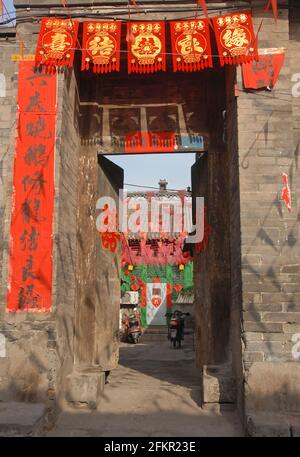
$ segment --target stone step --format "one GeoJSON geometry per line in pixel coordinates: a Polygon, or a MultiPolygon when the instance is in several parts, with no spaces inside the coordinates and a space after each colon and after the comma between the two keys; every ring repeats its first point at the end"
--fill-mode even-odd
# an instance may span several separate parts
{"type": "Polygon", "coordinates": [[[45,410],[45,404],[37,403],[5,402],[0,402],[0,437],[12,437],[33,436],[38,429],[42,420],[45,410]]]}

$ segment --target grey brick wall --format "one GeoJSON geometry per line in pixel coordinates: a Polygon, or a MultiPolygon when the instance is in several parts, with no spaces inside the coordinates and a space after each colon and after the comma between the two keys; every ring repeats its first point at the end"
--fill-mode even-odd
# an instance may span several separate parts
{"type": "MultiPolygon", "coordinates": [[[[261,9],[254,9],[256,29],[264,15],[264,21],[259,43],[260,47],[287,47],[286,61],[275,89],[271,92],[241,93],[238,99],[238,135],[240,182],[242,284],[243,358],[246,384],[251,380],[251,385],[245,394],[254,400],[256,388],[260,389],[255,380],[254,372],[262,369],[256,362],[277,363],[274,369],[281,370],[280,362],[297,362],[292,356],[292,335],[300,330],[300,309],[299,305],[300,279],[299,222],[299,172],[298,161],[299,127],[297,120],[299,109],[299,99],[293,98],[291,93],[292,87],[291,78],[299,62],[299,23],[289,26],[288,9],[280,9],[277,27],[272,18],[261,13],[261,9]],[[288,173],[292,194],[293,211],[289,213],[281,199],[282,185],[282,173],[288,173]]],[[[280,391],[282,387],[278,380],[278,385],[271,384],[274,390],[280,391]]],[[[238,71],[239,84],[242,88],[240,72],[238,71]]],[[[286,382],[290,390],[289,380],[287,372],[286,382]]]]}

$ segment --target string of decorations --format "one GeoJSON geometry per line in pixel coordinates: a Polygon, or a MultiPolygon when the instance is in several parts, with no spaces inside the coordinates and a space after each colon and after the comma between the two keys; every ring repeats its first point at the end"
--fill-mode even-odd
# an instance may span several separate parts
{"type": "MultiPolygon", "coordinates": [[[[173,71],[181,71],[185,72],[198,71],[213,66],[211,49],[210,20],[206,19],[169,21],[173,59],[173,71]]],[[[147,74],[159,71],[166,71],[166,50],[165,23],[161,21],[147,21],[145,22],[127,22],[127,33],[128,73],[134,73],[147,74]]],[[[234,65],[250,62],[258,59],[257,42],[253,28],[251,11],[213,17],[213,26],[218,48],[221,66],[228,64],[234,65]]],[[[121,21],[85,21],[83,27],[82,56],[82,71],[89,70],[92,66],[94,73],[106,73],[120,70],[121,21]]],[[[69,19],[43,18],[41,25],[36,54],[36,66],[45,65],[47,69],[51,71],[57,66],[72,66],[78,39],[79,22],[69,19]]]]}

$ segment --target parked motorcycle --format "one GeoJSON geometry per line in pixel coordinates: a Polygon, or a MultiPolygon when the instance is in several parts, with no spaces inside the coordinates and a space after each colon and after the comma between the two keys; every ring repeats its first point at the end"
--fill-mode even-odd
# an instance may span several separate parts
{"type": "Polygon", "coordinates": [[[127,321],[127,327],[126,331],[127,341],[130,343],[137,344],[139,341],[142,334],[141,322],[140,321],[139,317],[135,314],[133,315],[129,315],[127,321]]]}
{"type": "Polygon", "coordinates": [[[184,319],[186,316],[190,316],[190,313],[184,313],[180,311],[177,310],[172,313],[168,313],[167,312],[166,317],[170,317],[170,319],[168,327],[168,338],[171,342],[171,345],[175,348],[176,348],[176,344],[180,349],[181,347],[181,341],[184,340],[184,319]]]}

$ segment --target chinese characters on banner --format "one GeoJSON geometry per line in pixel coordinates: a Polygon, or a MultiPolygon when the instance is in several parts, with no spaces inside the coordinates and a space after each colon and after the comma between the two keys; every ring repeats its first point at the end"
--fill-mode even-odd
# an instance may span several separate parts
{"type": "Polygon", "coordinates": [[[121,28],[121,22],[112,21],[106,22],[92,22],[88,21],[83,23],[83,40],[82,63],[82,70],[88,70],[92,64],[94,73],[105,73],[113,71],[120,71],[120,50],[121,28]]]}
{"type": "Polygon", "coordinates": [[[200,70],[208,67],[212,67],[212,59],[209,24],[207,20],[195,20],[193,21],[178,21],[170,23],[172,44],[173,62],[173,67],[174,71],[183,71],[190,72],[200,70]]]}
{"type": "Polygon", "coordinates": [[[273,89],[277,81],[282,67],[284,62],[285,57],[285,53],[275,53],[273,54],[263,55],[259,55],[258,61],[256,61],[242,65],[243,80],[243,84],[245,89],[259,89],[266,88],[273,89]]]}
{"type": "Polygon", "coordinates": [[[165,35],[165,26],[164,22],[145,22],[133,23],[127,23],[128,31],[128,35],[130,38],[128,42],[128,73],[151,73],[159,71],[166,71],[165,35]]]}
{"type": "Polygon", "coordinates": [[[221,66],[227,64],[231,64],[235,65],[250,62],[258,58],[257,53],[257,45],[252,22],[251,11],[239,14],[237,13],[230,15],[215,17],[213,19],[214,28],[217,42],[218,50],[221,66]]]}
{"type": "Polygon", "coordinates": [[[52,267],[53,233],[54,183],[54,153],[56,109],[56,74],[45,74],[34,71],[34,61],[21,61],[19,65],[19,75],[18,106],[19,110],[18,131],[14,164],[12,217],[11,221],[10,268],[7,298],[7,311],[11,312],[22,311],[50,311],[52,296],[52,267]]]}
{"type": "Polygon", "coordinates": [[[46,65],[49,69],[53,69],[57,66],[62,66],[66,65],[72,68],[77,41],[79,22],[69,19],[59,19],[43,18],[42,21],[36,53],[36,65],[46,65]]]}

